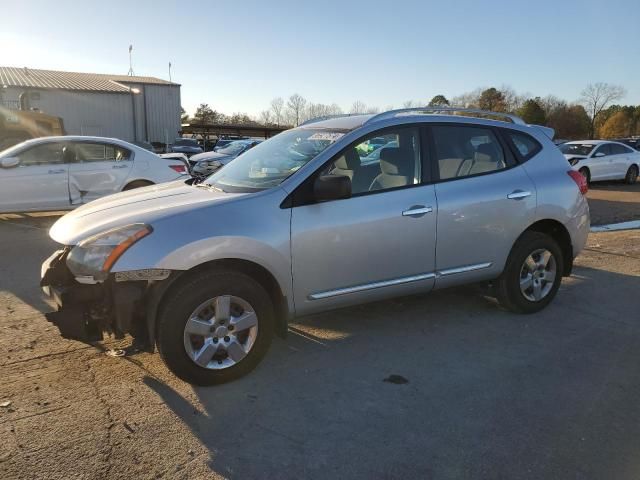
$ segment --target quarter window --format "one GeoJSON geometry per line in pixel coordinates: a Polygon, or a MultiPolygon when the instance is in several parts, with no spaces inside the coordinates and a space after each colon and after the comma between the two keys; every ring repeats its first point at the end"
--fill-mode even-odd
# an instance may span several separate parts
{"type": "Polygon", "coordinates": [[[75,144],[76,156],[76,161],[81,162],[119,161],[128,160],[130,157],[130,152],[123,148],[114,145],[97,143],[82,142],[75,144]]]}
{"type": "Polygon", "coordinates": [[[346,149],[324,169],[322,173],[348,176],[352,183],[352,195],[356,195],[408,186],[420,183],[421,179],[420,144],[420,137],[418,128],[407,127],[386,130],[368,135],[346,149]]]}
{"type": "Polygon", "coordinates": [[[507,133],[520,155],[523,159],[527,159],[536,154],[541,148],[538,142],[528,135],[521,133],[512,131],[508,131],[507,133]]]}
{"type": "Polygon", "coordinates": [[[479,127],[457,126],[436,126],[432,127],[439,178],[443,180],[466,177],[505,169],[507,165],[502,147],[492,130],[479,127]]]}

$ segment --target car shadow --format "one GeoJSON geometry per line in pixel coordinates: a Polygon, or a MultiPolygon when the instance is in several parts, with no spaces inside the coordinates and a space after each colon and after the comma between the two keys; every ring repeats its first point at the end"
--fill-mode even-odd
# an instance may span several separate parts
{"type": "Polygon", "coordinates": [[[197,406],[157,376],[146,374],[142,381],[157,394],[210,452],[209,469],[228,478],[402,478],[564,478],[568,475],[583,478],[623,478],[631,475],[630,462],[640,450],[637,362],[640,340],[636,301],[640,277],[580,266],[548,308],[537,314],[520,316],[504,311],[477,290],[453,289],[354,307],[308,317],[293,325],[287,342],[277,340],[261,365],[253,373],[232,383],[209,388],[195,387],[197,406]]]}

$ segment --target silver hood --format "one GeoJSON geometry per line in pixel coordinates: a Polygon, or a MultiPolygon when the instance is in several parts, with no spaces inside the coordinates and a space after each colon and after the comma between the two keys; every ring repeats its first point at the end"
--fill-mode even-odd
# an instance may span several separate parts
{"type": "Polygon", "coordinates": [[[134,223],[146,223],[152,225],[156,220],[180,214],[187,210],[192,210],[200,206],[205,207],[223,202],[244,195],[219,192],[205,187],[197,187],[185,184],[183,180],[136,189],[108,196],[94,201],[82,206],[60,218],[50,229],[49,234],[54,241],[64,245],[74,245],[86,238],[113,228],[134,223]]]}

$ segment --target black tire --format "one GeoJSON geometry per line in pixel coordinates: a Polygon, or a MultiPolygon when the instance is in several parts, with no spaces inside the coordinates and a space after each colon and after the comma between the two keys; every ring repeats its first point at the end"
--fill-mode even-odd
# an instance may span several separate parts
{"type": "Polygon", "coordinates": [[[638,166],[634,165],[631,165],[628,170],[625,177],[625,183],[630,184],[635,184],[637,180],[638,174],[638,166]]]}
{"type": "Polygon", "coordinates": [[[585,178],[587,182],[587,184],[590,184],[591,181],[590,176],[590,172],[588,168],[587,167],[583,167],[579,169],[579,173],[583,175],[585,178]]]}
{"type": "Polygon", "coordinates": [[[559,288],[562,279],[564,264],[564,259],[560,248],[554,239],[547,235],[539,232],[530,231],[522,234],[513,247],[508,258],[504,271],[497,281],[495,290],[497,298],[500,304],[507,309],[514,312],[528,314],[537,312],[545,308],[554,298],[559,288]],[[532,301],[526,298],[520,287],[521,276],[525,260],[534,252],[540,249],[546,249],[552,254],[555,261],[556,272],[554,282],[548,293],[541,299],[537,301],[532,301]]]}
{"type": "Polygon", "coordinates": [[[157,344],[160,355],[168,367],[176,376],[189,383],[204,386],[220,384],[234,380],[247,374],[257,366],[268,350],[272,340],[274,331],[274,309],[267,291],[256,281],[245,274],[229,270],[218,270],[198,273],[168,292],[168,297],[164,300],[159,314],[158,325],[157,344]],[[251,349],[244,358],[234,365],[218,370],[205,368],[196,364],[188,355],[183,341],[186,322],[198,306],[210,299],[222,295],[232,295],[244,299],[253,307],[258,319],[258,327],[257,336],[251,349]]]}
{"type": "Polygon", "coordinates": [[[124,187],[123,190],[124,191],[130,190],[143,187],[149,186],[155,184],[152,182],[147,181],[143,180],[138,180],[131,182],[124,187]]]}

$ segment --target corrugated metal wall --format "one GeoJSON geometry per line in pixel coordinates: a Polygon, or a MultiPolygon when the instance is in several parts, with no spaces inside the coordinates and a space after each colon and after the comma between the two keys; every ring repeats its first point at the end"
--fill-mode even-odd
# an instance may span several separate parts
{"type": "MultiPolygon", "coordinates": [[[[170,144],[177,136],[180,129],[180,86],[130,84],[132,88],[137,88],[141,92],[133,94],[133,102],[130,94],[89,92],[56,90],[31,90],[29,96],[29,105],[47,114],[57,116],[63,119],[66,132],[71,135],[93,135],[118,138],[127,141],[134,141],[133,103],[135,103],[136,139],[164,143],[167,138],[170,144]]],[[[24,89],[9,88],[3,90],[3,100],[8,101],[17,100],[24,89]]]]}

